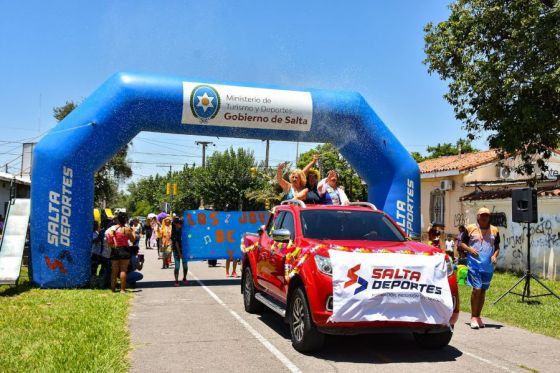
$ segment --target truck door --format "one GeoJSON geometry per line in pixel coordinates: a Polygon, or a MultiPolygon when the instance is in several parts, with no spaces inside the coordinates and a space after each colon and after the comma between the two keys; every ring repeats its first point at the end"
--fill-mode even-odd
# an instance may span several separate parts
{"type": "Polygon", "coordinates": [[[265,230],[259,237],[258,254],[256,269],[257,275],[257,280],[260,286],[264,288],[269,292],[271,291],[270,274],[272,270],[268,268],[271,264],[271,245],[274,243],[272,239],[272,231],[279,228],[285,215],[285,211],[278,211],[275,215],[270,217],[265,230]]]}
{"type": "MultiPolygon", "coordinates": [[[[288,251],[285,244],[282,244],[280,248],[272,249],[271,250],[268,268],[270,269],[269,278],[269,282],[271,286],[271,292],[278,298],[285,301],[286,300],[287,292],[285,277],[285,257],[288,251]]],[[[278,229],[288,229],[291,233],[290,240],[295,243],[295,229],[294,216],[292,212],[286,211],[284,216],[278,229]]]]}

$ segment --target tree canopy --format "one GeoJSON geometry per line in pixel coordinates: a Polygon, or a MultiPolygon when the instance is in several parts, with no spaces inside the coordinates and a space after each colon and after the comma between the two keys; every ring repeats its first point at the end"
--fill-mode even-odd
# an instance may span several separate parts
{"type": "Polygon", "coordinates": [[[418,162],[421,162],[425,160],[447,156],[469,153],[477,152],[479,150],[472,146],[471,141],[463,139],[458,139],[455,144],[449,143],[439,143],[434,146],[428,146],[426,149],[428,155],[424,156],[419,152],[411,152],[412,157],[418,162]]]}
{"type": "Polygon", "coordinates": [[[428,23],[425,28],[425,62],[430,73],[436,73],[448,83],[449,91],[443,96],[454,108],[456,117],[463,122],[471,140],[484,131],[488,134],[488,141],[491,148],[496,148],[502,157],[508,154],[519,154],[524,162],[518,171],[533,172],[533,163],[535,158],[540,168],[546,168],[543,160],[550,157],[552,148],[559,147],[560,136],[560,2],[556,0],[456,0],[449,5],[451,12],[449,19],[438,24],[428,23]]]}

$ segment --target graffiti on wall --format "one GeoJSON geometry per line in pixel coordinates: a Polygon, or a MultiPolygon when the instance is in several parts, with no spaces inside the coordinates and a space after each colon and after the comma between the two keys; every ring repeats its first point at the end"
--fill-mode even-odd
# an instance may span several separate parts
{"type": "MultiPolygon", "coordinates": [[[[508,220],[507,215],[503,212],[497,212],[493,211],[490,217],[490,221],[492,225],[499,227],[508,228],[508,220]]],[[[467,225],[469,221],[466,213],[456,213],[454,216],[454,227],[458,227],[462,225],[467,225]]]]}
{"type": "MultiPolygon", "coordinates": [[[[560,254],[560,215],[541,215],[538,222],[530,225],[531,245],[531,264],[535,272],[544,277],[552,279],[560,279],[559,268],[557,259],[560,254]]],[[[503,240],[502,249],[498,263],[498,267],[509,270],[516,271],[522,271],[526,268],[527,256],[527,240],[528,226],[524,223],[510,223],[510,229],[502,229],[502,236],[503,240]]]]}
{"type": "Polygon", "coordinates": [[[454,215],[454,227],[458,227],[462,225],[466,225],[467,223],[467,217],[465,213],[458,213],[454,215]]]}
{"type": "MultiPolygon", "coordinates": [[[[465,213],[456,214],[455,223],[467,224],[476,222],[476,211],[481,207],[488,207],[491,212],[491,223],[499,228],[501,241],[501,251],[496,264],[499,269],[517,272],[522,272],[526,269],[527,261],[527,231],[528,227],[526,223],[516,223],[511,221],[511,201],[504,201],[495,205],[482,204],[468,205],[465,213]]],[[[542,277],[556,280],[560,280],[560,214],[554,213],[554,209],[547,209],[551,213],[540,213],[538,222],[530,224],[531,242],[531,260],[532,272],[542,277]]]]}

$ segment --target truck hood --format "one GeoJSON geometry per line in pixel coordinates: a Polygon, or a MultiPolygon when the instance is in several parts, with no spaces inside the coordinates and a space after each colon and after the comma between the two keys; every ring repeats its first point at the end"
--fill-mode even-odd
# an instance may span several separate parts
{"type": "Polygon", "coordinates": [[[315,253],[324,256],[328,256],[328,249],[335,249],[352,252],[352,251],[368,253],[401,253],[421,255],[432,255],[436,253],[442,253],[443,251],[437,247],[413,241],[396,242],[382,241],[363,241],[313,240],[306,240],[304,245],[306,246],[315,248],[315,253]]]}

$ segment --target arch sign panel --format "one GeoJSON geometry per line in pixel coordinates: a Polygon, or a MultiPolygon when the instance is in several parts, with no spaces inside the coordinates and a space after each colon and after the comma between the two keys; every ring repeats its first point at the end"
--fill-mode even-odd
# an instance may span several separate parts
{"type": "Polygon", "coordinates": [[[31,255],[31,274],[33,283],[46,288],[81,287],[89,283],[94,173],[120,149],[142,131],[211,136],[330,143],[334,144],[368,185],[369,201],[385,211],[410,235],[420,234],[420,180],[418,165],[361,96],[354,92],[294,88],[195,80],[179,77],[129,73],[118,73],[109,79],[40,141],[34,149],[32,180],[31,255]]]}

